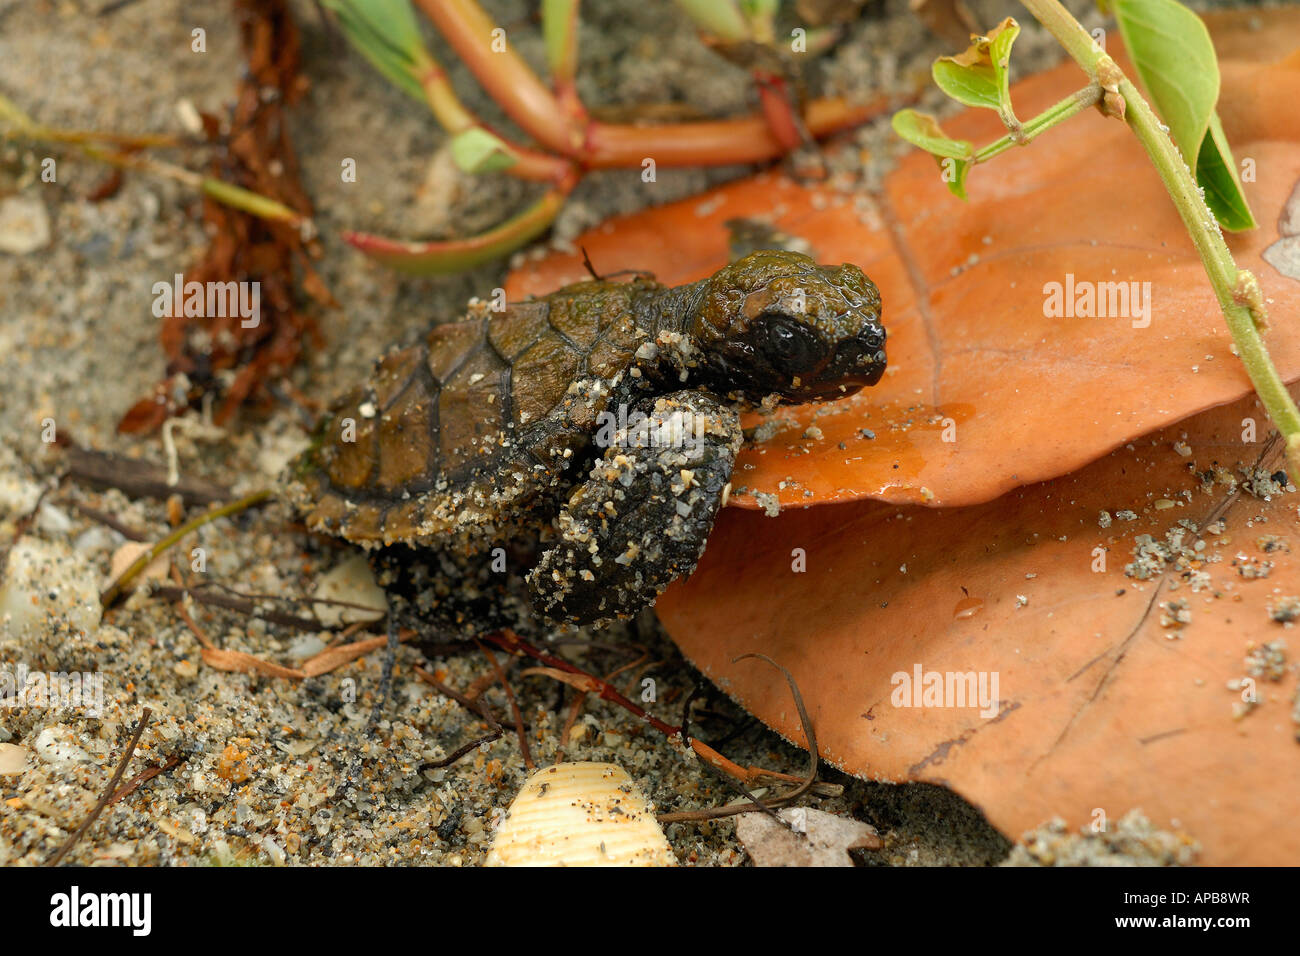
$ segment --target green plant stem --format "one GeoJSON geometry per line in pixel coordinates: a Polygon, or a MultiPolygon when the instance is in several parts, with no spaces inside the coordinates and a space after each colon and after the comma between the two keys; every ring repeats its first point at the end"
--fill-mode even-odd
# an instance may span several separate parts
{"type": "Polygon", "coordinates": [[[162,134],[134,135],[58,129],[38,123],[6,97],[0,94],[0,119],[11,123],[11,128],[2,131],[4,139],[21,139],[32,142],[70,146],[89,158],[123,169],[131,169],[174,180],[199,191],[222,203],[265,219],[284,222],[300,229],[309,220],[287,206],[255,192],[173,164],[120,150],[160,146],[182,145],[180,139],[162,134]]]}
{"type": "Polygon", "coordinates": [[[485,232],[474,236],[442,241],[408,242],[365,233],[344,232],[343,239],[371,257],[400,272],[417,275],[428,275],[460,272],[513,252],[549,228],[562,207],[576,180],[574,175],[569,181],[549,190],[531,206],[505,222],[485,232]]]}
{"type": "Polygon", "coordinates": [[[576,74],[578,15],[579,0],[542,0],[542,28],[549,70],[553,83],[563,80],[572,81],[576,74]]]}
{"type": "Polygon", "coordinates": [[[572,124],[579,127],[585,124],[587,113],[578,95],[575,80],[578,60],[579,0],[542,0],[542,27],[551,81],[557,100],[572,124]]]}
{"type": "Polygon", "coordinates": [[[1135,85],[1129,80],[1058,0],[1021,0],[1024,6],[1047,28],[1075,61],[1096,81],[1115,87],[1124,104],[1124,119],[1145,149],[1175,205],[1199,253],[1242,362],[1263,405],[1285,441],[1292,478],[1300,484],[1300,411],[1273,363],[1259,331],[1265,320],[1262,295],[1252,274],[1238,268],[1218,226],[1184,160],[1158,118],[1135,85]]]}
{"type": "Polygon", "coordinates": [[[566,120],[565,112],[557,98],[517,54],[508,39],[503,50],[492,50],[494,24],[475,0],[417,0],[418,4],[486,91],[522,129],[547,148],[571,158],[579,158],[583,146],[581,133],[566,120]]]}
{"type": "Polygon", "coordinates": [[[83,145],[79,148],[86,156],[116,167],[141,171],[164,178],[169,178],[195,189],[223,204],[263,219],[285,223],[296,228],[301,228],[309,221],[306,217],[277,201],[242,187],[169,163],[147,157],[101,149],[90,145],[83,145]]]}
{"type": "Polygon", "coordinates": [[[973,159],[973,163],[982,163],[1016,146],[1026,145],[1043,132],[1096,105],[1101,100],[1102,90],[1099,84],[1093,83],[1059,102],[1031,119],[1019,125],[1019,136],[1011,132],[977,151],[973,159]]]}
{"type": "Polygon", "coordinates": [[[725,41],[736,43],[751,39],[750,27],[737,4],[732,0],[677,0],[678,5],[696,25],[699,31],[725,41]]]}
{"type": "Polygon", "coordinates": [[[270,498],[272,494],[271,489],[264,489],[232,502],[214,508],[182,525],[135,560],[101,595],[101,603],[104,608],[110,607],[122,594],[125,586],[157,558],[193,531],[217,519],[244,511],[270,498]]]}

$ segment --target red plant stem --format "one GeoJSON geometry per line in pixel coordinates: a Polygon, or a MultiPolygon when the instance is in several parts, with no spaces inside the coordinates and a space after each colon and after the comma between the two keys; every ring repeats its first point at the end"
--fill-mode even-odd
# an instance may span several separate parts
{"type": "Polygon", "coordinates": [[[553,668],[581,676],[589,681],[601,698],[621,706],[666,735],[673,736],[680,733],[680,728],[674,727],[655,717],[625,697],[605,681],[586,672],[565,660],[535,648],[510,631],[502,631],[483,637],[508,652],[514,654],[523,653],[553,668]]]}
{"type": "MultiPolygon", "coordinates": [[[[590,169],[639,165],[644,158],[653,158],[658,166],[715,165],[762,162],[784,155],[788,150],[774,135],[763,114],[728,120],[647,126],[592,123],[587,130],[587,151],[583,161],[590,169]]],[[[865,103],[853,104],[840,97],[821,99],[808,103],[804,119],[811,136],[820,137],[864,122],[881,114],[891,106],[889,98],[881,96],[865,103]]]]}
{"type": "Polygon", "coordinates": [[[755,70],[753,75],[761,106],[769,131],[788,153],[803,145],[806,134],[794,109],[787,84],[783,78],[767,71],[755,70]]]}
{"type": "Polygon", "coordinates": [[[487,657],[492,667],[498,682],[503,689],[511,709],[521,753],[526,769],[530,772],[536,769],[533,761],[528,743],[526,730],[520,708],[505,672],[490,649],[486,647],[480,642],[476,641],[477,645],[487,657]]]}
{"type": "Polygon", "coordinates": [[[575,159],[580,158],[582,144],[581,133],[569,124],[559,100],[514,51],[507,37],[505,48],[498,52],[492,50],[494,25],[475,0],[416,0],[484,89],[521,128],[547,148],[575,159]]]}
{"type": "MultiPolygon", "coordinates": [[[[738,119],[650,126],[588,122],[574,91],[562,91],[567,78],[559,76],[561,93],[551,92],[508,43],[502,52],[491,51],[493,24],[475,0],[416,0],[488,93],[512,120],[544,146],[574,160],[586,168],[636,167],[649,157],[662,166],[716,165],[761,162],[780,157],[803,141],[798,122],[781,90],[759,83],[765,112],[738,119]],[[779,104],[771,103],[772,96],[783,101],[779,104]]],[[[859,105],[836,96],[808,102],[803,119],[810,136],[823,136],[877,117],[892,105],[884,96],[859,105]]],[[[525,159],[510,172],[524,178],[555,180],[556,168],[539,154],[513,146],[525,159]]]]}
{"type": "MultiPolygon", "coordinates": [[[[590,674],[563,659],[541,651],[524,641],[511,631],[503,631],[484,636],[484,640],[490,641],[511,654],[523,653],[555,669],[580,676],[600,698],[623,708],[670,738],[681,736],[681,728],[672,726],[654,716],[631,701],[605,680],[590,674]]],[[[688,744],[700,757],[719,769],[739,780],[749,780],[762,771],[753,768],[747,769],[735,763],[697,739],[692,738],[688,744]]]]}

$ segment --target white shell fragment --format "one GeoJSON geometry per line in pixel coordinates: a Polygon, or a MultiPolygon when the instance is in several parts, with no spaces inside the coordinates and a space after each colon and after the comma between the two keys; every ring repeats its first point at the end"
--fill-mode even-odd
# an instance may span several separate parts
{"type": "Polygon", "coordinates": [[[0,746],[0,776],[8,776],[21,774],[26,771],[27,761],[27,750],[21,746],[3,742],[0,746]]]}
{"type": "Polygon", "coordinates": [[[0,251],[17,255],[26,255],[50,245],[51,233],[49,216],[41,200],[32,196],[13,196],[0,201],[0,251]]]}
{"type": "MultiPolygon", "coordinates": [[[[151,545],[147,543],[128,541],[119,547],[111,557],[110,570],[105,586],[120,577],[133,563],[150,549],[151,545]]],[[[169,565],[167,555],[159,555],[141,572],[126,585],[129,590],[133,590],[146,581],[166,581],[169,565]]]]}
{"type": "Polygon", "coordinates": [[[314,607],[317,619],[327,628],[337,627],[341,624],[359,621],[374,621],[382,619],[387,614],[387,601],[385,593],[376,582],[365,555],[355,555],[340,563],[320,578],[313,596],[319,601],[337,601],[362,607],[349,607],[338,604],[316,603],[314,607]]]}
{"type": "Polygon", "coordinates": [[[676,866],[676,859],[645,797],[623,768],[609,763],[576,762],[559,764],[536,771],[525,783],[498,829],[484,865],[491,866],[676,866]]]}
{"type": "Polygon", "coordinates": [[[883,844],[875,829],[868,824],[813,808],[794,807],[781,810],[777,813],[787,826],[782,826],[763,813],[754,812],[741,816],[736,825],[736,833],[756,866],[787,867],[850,867],[855,864],[847,852],[852,849],[879,849],[883,844]]]}

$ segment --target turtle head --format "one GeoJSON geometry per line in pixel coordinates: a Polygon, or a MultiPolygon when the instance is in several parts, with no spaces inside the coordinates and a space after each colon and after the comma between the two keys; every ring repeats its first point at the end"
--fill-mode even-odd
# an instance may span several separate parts
{"type": "Polygon", "coordinates": [[[690,326],[710,388],[757,403],[773,393],[792,403],[842,398],[878,381],[885,370],[885,331],[881,323],[881,297],[875,285],[855,265],[821,266],[804,254],[781,250],[759,250],[735,262],[708,279],[690,326]]]}

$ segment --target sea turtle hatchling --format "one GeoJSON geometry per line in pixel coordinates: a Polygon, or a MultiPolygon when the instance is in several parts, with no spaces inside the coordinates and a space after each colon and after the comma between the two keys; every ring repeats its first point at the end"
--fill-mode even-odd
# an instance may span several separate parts
{"type": "Polygon", "coordinates": [[[311,527],[372,549],[399,543],[467,555],[523,537],[540,542],[526,580],[533,609],[548,621],[590,625],[628,616],[653,602],[672,580],[693,571],[727,491],[742,436],[738,407],[836,399],[880,380],[886,362],[879,290],[855,265],[823,266],[797,252],[765,250],[752,253],[699,282],[671,288],[642,277],[627,282],[587,281],[496,311],[476,300],[463,321],[435,325],[415,345],[392,349],[378,359],[371,379],[334,402],[309,448],[290,468],[287,491],[311,527]]]}

